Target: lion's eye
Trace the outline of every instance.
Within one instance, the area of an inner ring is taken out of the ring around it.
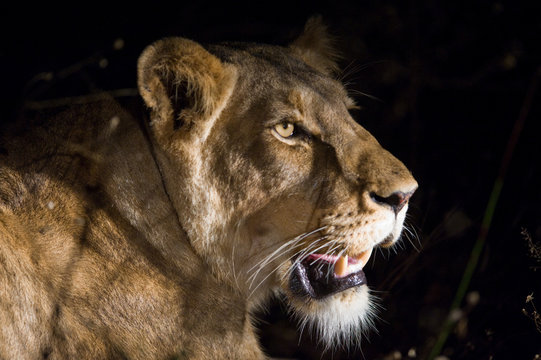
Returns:
[[[295,130],[295,126],[291,123],[287,122],[283,122],[274,126],[275,131],[282,137],[284,138],[288,138],[292,136],[294,134]]]

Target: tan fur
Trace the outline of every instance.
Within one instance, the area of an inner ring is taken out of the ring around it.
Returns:
[[[397,191],[412,192],[418,186],[405,166],[381,147],[372,136],[352,119],[346,110],[352,103],[342,85],[326,75],[335,68],[325,31],[312,20],[301,37],[288,48],[235,44],[204,47],[190,40],[175,38],[160,40],[143,51],[138,64],[138,82],[141,95],[150,111],[150,123],[135,118],[111,100],[76,107],[32,130],[3,137],[0,148],[0,359],[93,359],[116,358],[143,359],[264,359],[252,326],[252,313],[277,291],[285,294],[292,309],[304,320],[320,324],[322,336],[347,338],[357,325],[344,317],[362,320],[370,306],[366,286],[350,289],[322,301],[297,298],[287,287],[292,256],[318,242],[340,244],[338,249],[352,256],[383,242],[394,242],[399,237],[407,206],[396,215],[387,207],[373,200],[372,193],[384,198]],[[273,127],[285,121],[305,129],[309,137],[280,138]]]

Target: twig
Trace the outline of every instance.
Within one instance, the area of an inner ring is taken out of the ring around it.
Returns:
[[[530,312],[524,308],[522,310],[523,314],[528,317],[533,321],[538,332],[541,333],[541,316],[537,310],[537,309],[533,301],[534,300],[533,293],[532,293],[526,297],[526,299],[525,303],[530,305],[531,309],[532,308],[531,312]]]
[[[518,117],[514,124],[513,130],[510,135],[500,168],[487,204],[478,236],[470,255],[470,256],[449,311],[449,315],[455,313],[462,302],[467,291],[481,255],[499,198],[514,150],[524,126],[524,124],[531,107],[533,98],[537,88],[538,79],[541,74],[541,65],[535,72],[531,80],[530,85],[520,112]],[[430,353],[427,359],[431,360],[440,354],[456,321],[450,316],[448,316]]]

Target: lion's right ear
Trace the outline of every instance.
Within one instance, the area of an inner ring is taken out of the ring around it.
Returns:
[[[139,59],[138,64],[138,85],[139,91],[146,104],[152,111],[152,128],[155,135],[159,140],[170,137],[177,130],[195,132],[199,125],[216,118],[224,107],[234,87],[236,79],[236,69],[231,65],[222,63],[218,58],[208,52],[200,45],[190,40],[179,38],[167,38],[156,42],[145,49]]]

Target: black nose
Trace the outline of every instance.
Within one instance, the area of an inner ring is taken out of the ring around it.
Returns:
[[[413,195],[414,191],[406,193],[399,191],[393,193],[389,196],[385,197],[380,196],[375,193],[371,193],[370,195],[373,201],[381,205],[390,206],[397,215],[403,207],[407,204],[412,195]]]

